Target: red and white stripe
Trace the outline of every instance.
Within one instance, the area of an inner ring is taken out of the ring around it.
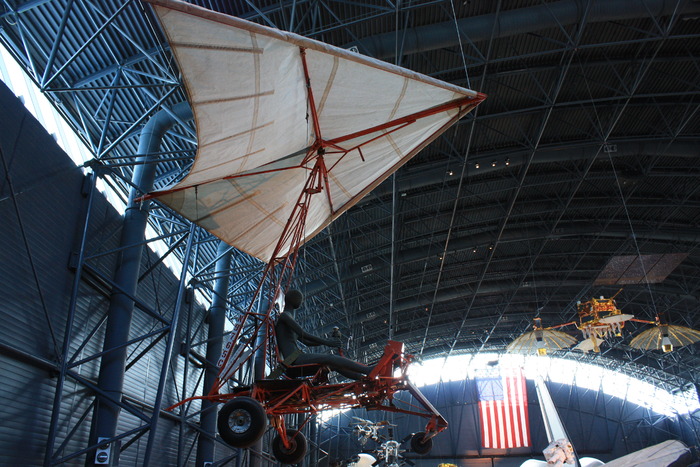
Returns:
[[[527,404],[526,381],[520,369],[510,374],[504,375],[502,379],[504,400],[484,401],[479,401],[481,423],[482,443],[483,448],[504,449],[530,446],[528,408]]]

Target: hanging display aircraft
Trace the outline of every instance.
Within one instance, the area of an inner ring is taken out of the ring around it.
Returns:
[[[577,341],[572,336],[557,329],[575,324],[585,338],[575,346],[573,350],[600,352],[600,345],[610,336],[621,337],[626,322],[630,321],[654,325],[654,328],[644,331],[630,341],[630,347],[642,350],[660,350],[670,353],[673,349],[700,341],[700,332],[688,327],[668,324],[663,314],[657,316],[655,321],[637,319],[631,314],[622,313],[614,299],[623,289],[619,289],[612,297],[606,298],[602,296],[583,302],[577,301],[578,322],[574,321],[545,328],[542,325],[540,318],[535,318],[532,331],[524,333],[508,345],[508,352],[529,354],[535,352],[539,355],[545,355],[548,350],[559,350],[571,347]]]
[[[290,286],[300,247],[485,99],[484,95],[333,46],[173,0],[148,0],[153,6],[180,69],[195,120],[198,142],[197,156],[188,175],[176,185],[144,196],[143,200],[158,200],[233,246],[266,262],[262,277],[250,305],[237,322],[219,361],[219,377],[208,395],[193,398],[226,403],[219,412],[219,432],[234,447],[248,447],[262,436],[269,418],[278,435],[272,442],[272,452],[279,461],[294,463],[303,457],[307,445],[300,430],[316,412],[330,408],[361,407],[414,414],[429,418],[424,432],[416,433],[411,445],[428,452],[434,436],[448,426],[445,420],[405,375],[412,358],[400,342],[390,341],[372,373],[357,382],[330,384],[325,367],[295,369],[283,364],[276,346],[273,324],[277,301]],[[399,408],[392,403],[394,392],[407,389],[422,407]],[[302,414],[308,417],[297,429],[287,429],[284,415]],[[268,306],[260,313],[254,306],[261,299]],[[284,371],[266,373],[282,365]]]

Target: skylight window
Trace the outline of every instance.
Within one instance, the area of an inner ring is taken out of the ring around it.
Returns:
[[[68,125],[45,96],[39,91],[34,83],[26,74],[15,60],[4,47],[0,46],[0,78],[23,103],[27,109],[42,125],[48,133],[52,135],[58,144],[78,166],[93,158],[92,154],[82,141]],[[120,213],[124,213],[124,203],[107,188],[101,180],[99,188]]]

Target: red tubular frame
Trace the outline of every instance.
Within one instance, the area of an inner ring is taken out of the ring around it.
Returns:
[[[447,428],[448,423],[416,386],[407,379],[406,372],[413,356],[404,353],[404,345],[396,341],[389,341],[380,360],[369,375],[360,380],[345,383],[329,384],[325,378],[325,372],[319,371],[314,377],[303,379],[258,380],[251,386],[235,388],[231,394],[213,394],[188,399],[168,409],[171,410],[189,400],[198,399],[205,399],[217,402],[224,402],[242,396],[252,397],[261,403],[286,448],[291,447],[283,416],[290,414],[307,414],[306,420],[297,430],[294,437],[308,421],[312,415],[329,408],[346,409],[363,407],[368,410],[378,410],[420,416],[428,419],[425,429],[425,439],[431,438]],[[409,404],[411,408],[403,408],[395,405],[394,394],[406,389],[422,407]],[[394,376],[395,369],[400,370],[400,375]]]
[[[419,416],[429,419],[425,428],[425,439],[431,438],[447,428],[448,423],[416,386],[407,379],[406,370],[412,359],[411,355],[405,355],[402,342],[388,341],[383,356],[370,374],[361,380],[337,384],[330,384],[313,378],[298,380],[267,380],[256,383],[251,390],[228,395],[232,398],[244,395],[249,395],[262,403],[279,434],[284,446],[290,448],[282,415],[291,414],[309,414],[297,433],[309,420],[311,415],[328,408],[355,408],[362,407],[368,410],[380,410]],[[394,393],[406,389],[422,407],[414,406],[415,410],[398,407],[394,404]],[[393,376],[394,368],[401,369],[401,376]]]
[[[329,140],[323,140],[306,59],[306,50],[299,47],[307,91],[308,104],[314,132],[314,143],[309,147],[301,164],[292,168],[303,168],[309,170],[309,174],[271,256],[263,271],[261,280],[246,311],[241,317],[229,339],[219,363],[219,376],[208,395],[188,398],[167,409],[171,410],[191,400],[204,399],[216,402],[224,402],[240,396],[250,396],[261,403],[286,448],[291,446],[283,416],[289,414],[309,414],[295,434],[305,425],[313,414],[328,408],[348,408],[363,407],[369,410],[381,410],[415,415],[427,418],[425,439],[429,439],[447,428],[447,422],[416,386],[407,379],[406,370],[413,357],[404,353],[404,344],[394,341],[388,341],[382,357],[370,374],[358,381],[330,385],[325,377],[328,370],[319,371],[313,378],[277,380],[267,379],[254,381],[250,386],[234,387],[231,393],[221,393],[227,380],[221,375],[234,354],[238,354],[238,348],[251,353],[239,362],[235,370],[242,367],[264,345],[266,359],[272,368],[279,359],[276,349],[272,349],[269,337],[274,335],[273,316],[275,294],[288,288],[297,261],[312,196],[325,191],[330,207],[333,212],[328,173],[336,166],[327,169],[324,156],[328,147],[342,159],[355,149],[363,160],[362,146],[403,128],[423,118],[457,108],[459,113],[477,106],[486,96],[479,93],[472,97],[464,97],[369,128]],[[394,405],[394,393],[406,389],[422,407],[402,408]],[[265,313],[253,313],[253,306],[263,290],[264,285],[268,285],[269,306]],[[246,322],[252,315],[258,318],[247,341],[241,343]],[[372,134],[378,135],[348,149],[341,148],[341,143]],[[260,171],[226,177],[231,178],[269,172],[262,167]],[[265,331],[266,340],[258,345],[256,336]],[[396,368],[401,370],[400,376],[393,375]],[[236,347],[233,343],[240,343],[243,347]],[[280,256],[286,250],[286,256]],[[143,200],[154,196],[148,195]]]

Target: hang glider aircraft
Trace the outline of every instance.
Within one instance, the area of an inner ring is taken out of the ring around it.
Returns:
[[[486,98],[484,94],[453,85],[337,47],[174,0],[149,0],[156,12],[178,64],[194,116],[198,141],[197,155],[190,173],[176,185],[150,195],[230,244],[262,260],[269,261],[309,177],[317,172],[324,195],[311,199],[306,216],[303,242],[310,239]],[[283,256],[289,252],[295,240],[287,238],[277,254]]]
[[[233,246],[266,262],[258,288],[248,307],[236,323],[218,363],[219,375],[208,395],[188,398],[168,409],[172,410],[190,400],[201,399],[224,403],[218,415],[218,432],[230,445],[244,449],[260,439],[269,420],[277,432],[271,447],[277,460],[294,464],[304,457],[307,445],[301,429],[320,409],[360,407],[418,415],[428,419],[425,431],[413,434],[412,447],[415,452],[428,453],[434,436],[447,428],[447,422],[408,379],[405,372],[412,359],[400,342],[390,341],[374,370],[357,382],[330,384],[327,367],[299,368],[300,376],[292,376],[294,368],[280,359],[274,332],[275,305],[290,285],[300,246],[330,223],[481,102],[485,95],[449,84],[336,47],[173,0],[150,0],[180,69],[196,125],[198,146],[194,164],[186,177],[175,185],[144,197],[155,198]],[[394,392],[409,390],[418,407],[400,408],[392,404]],[[285,416],[293,413],[307,418],[297,429],[286,429]],[[259,366],[264,374],[250,375],[254,359],[261,359],[267,364]],[[254,307],[262,293],[269,309],[261,313]]]

